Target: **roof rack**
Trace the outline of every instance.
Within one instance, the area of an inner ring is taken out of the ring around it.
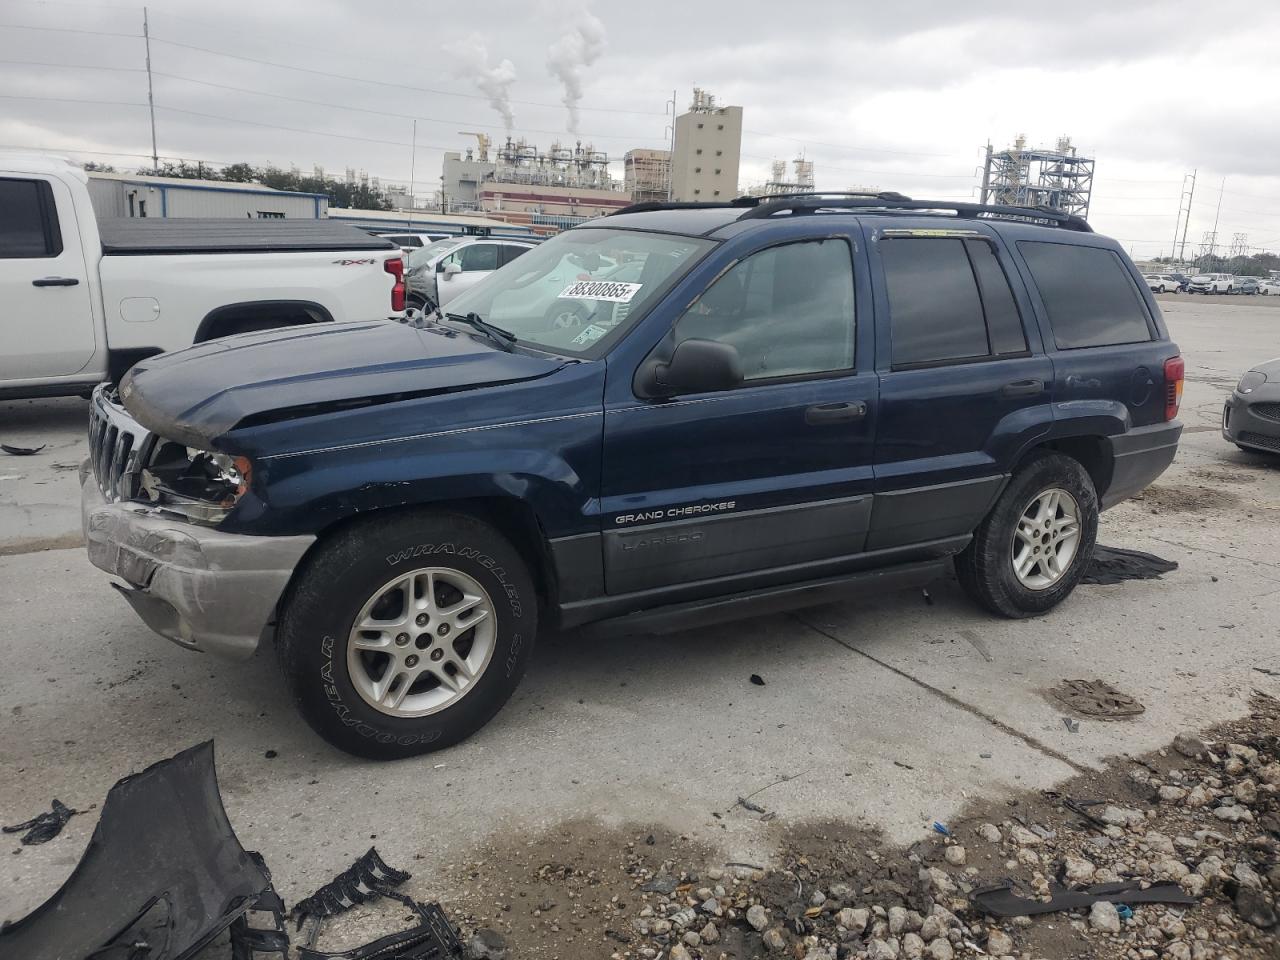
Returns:
[[[650,201],[633,204],[615,211],[611,215],[681,209],[742,209],[739,220],[769,218],[784,213],[794,215],[836,209],[847,210],[919,212],[948,211],[961,218],[978,219],[995,219],[1046,225],[1082,232],[1092,232],[1090,225],[1081,217],[1045,206],[1030,207],[959,202],[916,200],[892,191],[876,192],[793,193],[761,197],[745,196],[729,201]]]

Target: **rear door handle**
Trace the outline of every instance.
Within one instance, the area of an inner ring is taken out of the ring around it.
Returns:
[[[37,279],[32,281],[32,285],[36,287],[61,287],[74,286],[79,284],[78,278],[52,277],[46,277]]]
[[[862,400],[852,402],[840,402],[820,404],[808,407],[805,411],[805,422],[810,425],[822,425],[843,422],[850,422],[864,419],[867,413],[867,404]]]
[[[1025,379],[1009,382],[1000,390],[1005,397],[1016,397],[1035,396],[1044,392],[1044,381],[1037,379]]]

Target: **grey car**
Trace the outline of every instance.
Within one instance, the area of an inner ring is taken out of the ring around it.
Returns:
[[[1280,454],[1280,357],[1257,365],[1243,375],[1225,405],[1222,428],[1223,437],[1243,449]]]

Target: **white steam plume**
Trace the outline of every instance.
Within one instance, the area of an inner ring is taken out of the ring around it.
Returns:
[[[510,59],[503,59],[491,67],[487,48],[479,35],[472,34],[464,39],[449,46],[446,51],[455,59],[457,75],[470,81],[474,87],[487,98],[490,106],[501,115],[507,134],[511,133],[514,119],[509,96],[511,86],[517,78],[515,66]]]
[[[567,130],[576,135],[579,131],[579,103],[582,98],[583,72],[598,60],[606,46],[606,32],[603,23],[587,10],[581,9],[575,16],[577,22],[548,48],[547,63],[549,72],[561,82],[564,92],[562,100],[568,111]]]

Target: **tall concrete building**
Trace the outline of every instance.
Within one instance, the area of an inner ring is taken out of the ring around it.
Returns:
[[[712,95],[695,87],[692,103],[688,112],[675,119],[672,164],[672,199],[680,201],[727,201],[737,196],[742,130],[742,108],[737,106],[719,106]]]

